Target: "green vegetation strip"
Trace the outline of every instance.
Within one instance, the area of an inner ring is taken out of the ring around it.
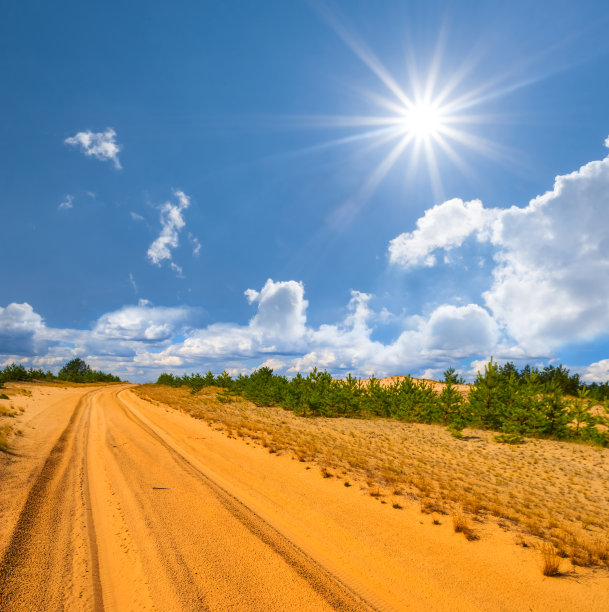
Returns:
[[[44,381],[48,382],[59,381],[78,382],[82,383],[105,382],[121,382],[120,378],[114,375],[94,370],[80,358],[76,358],[66,363],[56,375],[49,371],[45,372],[41,370],[31,368],[27,369],[22,365],[13,363],[0,370],[0,389],[4,382],[14,381],[19,382]]]
[[[195,393],[205,387],[217,386],[225,390],[217,397],[222,401],[230,401],[233,396],[241,396],[259,406],[279,406],[300,416],[310,417],[393,418],[404,422],[446,425],[454,437],[461,437],[465,427],[496,431],[496,441],[511,444],[521,443],[525,437],[577,440],[609,448],[609,385],[605,383],[588,388],[561,366],[548,366],[541,372],[529,365],[519,371],[511,362],[501,367],[491,359],[467,393],[462,393],[456,385],[462,382],[452,368],[446,371],[444,384],[439,394],[427,381],[418,381],[408,376],[389,385],[381,385],[378,379],[362,381],[349,375],[345,380],[332,379],[331,374],[314,369],[307,377],[298,374],[290,380],[283,376],[274,375],[272,369],[263,367],[248,375],[240,375],[234,379],[225,372],[215,377],[213,373],[178,376],[163,373],[156,382],[174,387],[187,386]]]

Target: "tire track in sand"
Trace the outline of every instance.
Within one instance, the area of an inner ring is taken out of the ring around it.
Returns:
[[[375,610],[376,608],[348,586],[339,578],[328,571],[305,552],[237,498],[213,480],[191,461],[179,447],[165,438],[142,420],[119,395],[120,391],[114,394],[126,417],[165,448],[179,465],[206,487],[227,511],[236,519],[253,535],[278,555],[333,608],[339,610]]]
[[[84,395],[78,402],[65,428],[52,448],[30,490],[12,533],[10,541],[0,562],[0,610],[53,610],[69,608],[78,609],[103,610],[102,594],[95,534],[89,490],[86,448],[89,434],[91,397],[103,390],[95,390]]]

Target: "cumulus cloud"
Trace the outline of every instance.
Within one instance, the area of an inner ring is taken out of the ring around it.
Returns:
[[[495,247],[495,263],[490,286],[481,298],[497,323],[529,354],[546,354],[560,345],[588,340],[607,333],[609,322],[609,242],[606,229],[609,225],[609,156],[602,160],[590,162],[573,173],[556,177],[553,189],[520,207],[486,209],[479,201],[466,202],[451,200],[426,211],[413,232],[403,234],[392,240],[389,246],[390,262],[407,268],[417,265],[435,265],[435,252],[459,247],[470,236],[481,242],[487,242]]]
[[[72,146],[79,147],[86,156],[90,156],[102,161],[112,161],[118,170],[121,166],[118,155],[122,147],[116,143],[116,133],[113,128],[108,128],[103,132],[99,132],[95,133],[89,130],[77,133],[76,135],[65,139],[64,143]]]
[[[449,351],[455,355],[464,355],[478,354],[496,346],[499,339],[499,330],[496,322],[486,310],[475,304],[470,304],[466,306],[443,305],[434,310],[423,328],[426,346],[433,349]]]
[[[269,368],[275,371],[275,372],[280,371],[285,368],[285,362],[281,360],[274,358],[269,358],[252,369],[256,370],[265,367]]]
[[[71,194],[67,194],[62,202],[59,204],[58,209],[61,210],[65,210],[73,208],[73,204],[74,198]]]
[[[407,268],[420,265],[433,266],[436,262],[434,251],[441,249],[448,251],[462,245],[465,240],[473,234],[477,235],[479,240],[490,240],[490,231],[500,212],[495,209],[485,209],[479,200],[464,202],[460,199],[455,198],[447,201],[428,210],[416,223],[416,228],[413,232],[403,233],[391,241],[389,247],[390,262]]]
[[[372,338],[375,325],[386,317],[384,310],[377,314],[370,306],[372,295],[352,290],[344,318],[334,324],[322,324],[317,329],[307,325],[306,314],[308,303],[304,296],[304,285],[295,281],[274,281],[269,279],[260,291],[248,289],[245,294],[249,302],[257,305],[257,311],[246,326],[227,323],[215,323],[203,329],[195,330],[181,343],[168,346],[155,357],[160,360],[172,355],[180,357],[184,365],[200,363],[241,361],[268,355],[263,362],[271,367],[280,365],[276,360],[280,357],[281,368],[290,373],[307,371],[315,367],[328,369],[334,372],[350,371],[360,375],[398,373],[420,370],[426,366],[448,363],[473,351],[488,351],[495,346],[498,336],[497,326],[486,310],[474,304],[459,306],[442,305],[426,316],[411,317],[409,328],[403,330],[394,341],[385,344]]]
[[[11,303],[5,308],[0,307],[0,355],[16,355],[33,356],[48,350],[48,343],[45,339],[40,337],[40,333],[45,327],[42,317],[34,311],[28,303]]]
[[[604,359],[597,362],[592,363],[583,370],[582,375],[582,379],[586,382],[609,381],[609,359]]]
[[[306,310],[308,303],[304,298],[304,286],[298,281],[274,281],[269,279],[260,291],[249,289],[244,292],[250,304],[257,303],[257,311],[246,326],[229,323],[214,323],[206,328],[194,331],[179,345],[168,348],[168,352],[177,354],[190,360],[203,359],[232,359],[251,358],[261,354],[291,352],[301,350],[308,334],[306,326]]]
[[[160,266],[163,261],[168,261],[172,269],[181,275],[182,271],[180,267],[172,261],[172,250],[178,247],[179,243],[179,233],[185,227],[185,223],[182,213],[190,204],[190,199],[183,191],[177,190],[174,193],[177,200],[177,204],[173,204],[168,201],[161,208],[160,218],[161,224],[161,231],[159,235],[153,242],[148,249],[147,256],[150,262],[156,265]]]
[[[249,292],[250,303],[257,302],[259,307],[257,313],[250,322],[249,326],[252,331],[267,339],[280,343],[297,342],[302,339],[305,333],[306,315],[306,310],[308,303],[304,298],[304,287],[302,283],[294,281],[276,282],[268,279],[260,292],[252,300],[253,292]]]
[[[214,323],[204,328],[193,328],[197,313],[191,308],[154,306],[145,300],[102,315],[88,330],[47,328],[41,316],[27,304],[11,304],[0,311],[0,360],[11,361],[15,359],[37,367],[56,368],[75,356],[83,357],[94,367],[113,371],[125,378],[151,380],[163,371],[219,371],[225,369],[236,374],[265,366],[291,374],[310,371],[314,367],[325,368],[339,375],[349,372],[359,376],[440,372],[457,360],[478,355],[497,354],[498,328],[490,314],[478,305],[441,305],[425,316],[420,315],[402,319],[404,327],[394,340],[385,343],[373,338],[375,326],[382,318],[369,306],[373,296],[353,290],[343,318],[335,323],[311,327],[306,322],[307,303],[302,282],[269,280],[260,291],[248,291],[257,309],[247,324]],[[607,364],[600,362],[590,372],[591,378],[607,372]],[[472,363],[472,375],[476,365],[482,366],[487,360]]]
[[[137,305],[129,305],[103,315],[88,329],[53,328],[46,326],[41,316],[28,304],[10,304],[5,308],[0,307],[0,363],[20,362],[35,367],[54,368],[75,357],[83,357],[94,367],[114,371],[124,376],[131,376],[136,369],[145,365],[151,369],[180,365],[183,361],[177,356],[159,356],[158,352],[168,345],[178,335],[188,333],[199,314],[198,309],[184,306],[176,307],[155,307],[145,300],[141,300]]]
[[[145,342],[152,341],[156,342],[170,339],[177,333],[184,330],[193,318],[194,310],[188,307],[155,307],[145,300],[140,300],[137,306],[125,306],[120,309],[103,315],[98,319],[93,328],[93,333],[108,339],[133,340]]]

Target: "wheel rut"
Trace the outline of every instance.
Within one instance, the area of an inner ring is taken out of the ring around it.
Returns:
[[[100,391],[93,391],[84,395],[78,402],[67,424],[49,453],[29,492],[15,525],[8,545],[0,562],[0,610],[31,610],[35,609],[54,610],[79,605],[82,609],[103,610],[103,605],[95,536],[88,486],[86,454],[91,396]]]
[[[302,578],[311,586],[314,591],[326,601],[329,606],[337,610],[376,610],[376,608],[320,564],[294,543],[237,498],[216,482],[190,460],[176,445],[172,444],[135,414],[117,391],[115,395],[126,417],[157,442],[173,457],[174,461],[206,487],[231,516],[238,520],[249,532],[278,555]]]

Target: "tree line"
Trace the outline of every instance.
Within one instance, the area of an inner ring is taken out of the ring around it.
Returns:
[[[54,375],[51,371],[31,368],[26,369],[23,365],[14,363],[7,365],[4,369],[0,368],[0,387],[4,382],[15,381],[65,381],[86,383],[99,382],[121,382],[121,379],[117,376],[92,369],[83,359],[77,358],[69,361],[60,369],[58,374]]]
[[[233,378],[225,372],[215,377],[213,373],[176,376],[169,373],[160,374],[157,383],[177,387],[186,386],[194,393],[211,386],[220,388],[219,401],[230,401],[232,396],[241,396],[260,406],[276,405],[302,416],[369,418],[380,417],[408,422],[446,425],[455,438],[462,437],[464,427],[495,430],[497,442],[518,443],[529,437],[582,440],[609,447],[609,383],[585,386],[577,374],[572,375],[562,366],[548,366],[541,371],[528,365],[519,370],[512,362],[500,367],[492,358],[465,394],[456,386],[464,382],[451,367],[444,374],[444,386],[438,394],[429,382],[416,380],[408,376],[383,387],[375,377],[364,382],[349,375],[346,379],[333,379],[330,373],[315,369],[306,376],[298,374],[291,379],[274,374],[272,369],[263,367],[250,374]]]

